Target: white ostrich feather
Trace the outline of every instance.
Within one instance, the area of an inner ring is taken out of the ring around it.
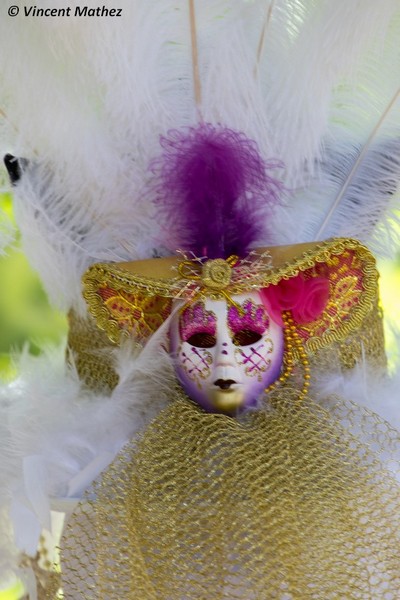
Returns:
[[[109,396],[89,392],[80,381],[73,367],[65,364],[65,351],[63,346],[50,349],[41,356],[34,358],[25,353],[19,359],[20,377],[10,385],[2,385],[0,389],[0,408],[1,446],[0,479],[2,483],[0,494],[0,525],[2,533],[0,545],[0,575],[9,571],[18,550],[35,554],[40,530],[50,528],[50,509],[52,498],[63,498],[80,495],[103,468],[107,466],[126,441],[135,437],[170,400],[173,381],[172,370],[168,354],[161,347],[167,323],[141,351],[126,345],[115,352],[115,367],[120,376],[120,382]],[[14,528],[15,542],[11,541]]]
[[[178,35],[181,30],[179,12],[174,11],[172,2],[157,3],[154,11],[145,2],[125,3],[116,3],[123,8],[124,18],[114,22],[85,19],[10,19],[0,24],[0,40],[8,52],[1,52],[1,79],[6,93],[2,99],[7,118],[2,125],[17,124],[7,132],[12,145],[6,145],[6,134],[3,139],[3,148],[27,159],[29,163],[17,192],[17,220],[31,260],[40,273],[51,297],[62,309],[80,305],[80,276],[89,263],[101,260],[124,260],[151,255],[155,224],[154,211],[142,198],[150,159],[155,153],[160,132],[177,123],[181,85],[177,90],[169,83],[178,80],[182,52]],[[147,65],[143,69],[143,56]]]
[[[355,368],[348,371],[339,373],[328,373],[319,377],[315,387],[320,399],[334,395],[350,400],[363,407],[376,413],[396,430],[400,431],[400,368],[393,372],[391,376],[376,370],[369,365],[367,361],[362,361]]]
[[[282,55],[275,74],[276,78],[268,96],[269,107],[276,125],[274,133],[282,150],[282,157],[286,163],[292,181],[296,182],[298,174],[306,161],[308,170],[312,170],[315,158],[319,156],[322,140],[330,129],[332,90],[347,80],[353,81],[357,77],[358,69],[372,43],[383,44],[388,27],[394,17],[399,11],[397,0],[390,0],[378,3],[368,0],[361,4],[357,1],[344,1],[334,2],[324,0],[320,2],[293,2],[297,7],[298,20],[293,19],[295,26],[291,29],[290,50]]]
[[[48,170],[52,168],[52,163],[38,165],[34,165],[26,170],[15,194],[15,215],[22,233],[23,246],[32,264],[38,271],[44,282],[51,301],[62,309],[67,310],[72,306],[79,310],[83,305],[81,294],[81,276],[86,268],[94,262],[122,260],[131,254],[139,253],[145,241],[143,235],[146,230],[149,235],[149,224],[145,214],[147,207],[135,214],[129,209],[124,216],[115,206],[115,211],[105,200],[101,211],[99,198],[108,192],[88,185],[70,183],[58,174],[59,182]],[[127,198],[127,205],[131,210],[133,203]],[[146,247],[145,254],[150,251]],[[79,196],[80,202],[75,201]]]
[[[319,240],[331,237],[355,237],[371,246],[379,255],[392,254],[399,245],[396,211],[400,208],[400,54],[398,42],[400,30],[400,10],[391,23],[384,41],[371,41],[368,53],[357,72],[348,83],[344,81],[334,90],[330,114],[330,124],[325,136],[320,157],[314,164],[306,185],[295,190],[288,204],[288,210],[293,219],[286,228],[286,239],[294,242]],[[284,236],[284,224],[277,219],[277,225]]]
[[[17,219],[29,258],[41,276],[52,301],[65,310],[72,306],[83,312],[79,283],[81,274],[91,262],[135,259],[151,256],[158,240],[158,218],[146,195],[150,159],[159,153],[158,138],[170,128],[196,123],[198,115],[195,103],[187,0],[166,0],[154,2],[118,0],[114,7],[123,9],[121,18],[60,17],[3,19],[0,24],[0,38],[4,51],[0,53],[2,128],[1,147],[30,161],[17,192]],[[363,93],[359,120],[369,105],[384,98],[398,68],[398,47],[385,48],[384,37],[391,26],[396,34],[397,0],[365,1],[361,9],[358,0],[338,2],[307,0],[286,2],[210,0],[195,2],[201,95],[202,118],[242,130],[257,141],[264,155],[281,158],[287,164],[287,185],[299,188],[282,219],[277,209],[274,244],[313,239],[344,178],[330,172],[326,163],[364,147],[366,129],[349,139],[348,117],[343,131],[336,130],[332,123],[343,122],[343,112],[334,107],[344,105],[337,89],[358,89],[357,103]],[[371,202],[365,201],[361,208],[360,228],[351,233],[367,236]],[[326,229],[326,236],[343,234],[336,217]],[[342,224],[349,221],[344,202],[335,212]],[[63,8],[62,2],[40,1],[35,6]],[[359,171],[369,172],[368,151]],[[346,103],[346,111],[353,116],[355,104]],[[371,47],[376,64],[368,69]],[[396,121],[396,112],[389,111],[387,122]],[[386,145],[386,137],[380,134],[379,143]],[[385,75],[388,82],[384,89],[380,84]],[[23,12],[23,1],[15,2]],[[71,2],[72,13],[79,3]],[[380,53],[386,61],[375,59]]]

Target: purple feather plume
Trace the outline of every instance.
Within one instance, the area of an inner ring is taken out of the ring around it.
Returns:
[[[268,169],[283,167],[279,161],[264,161],[260,156],[257,144],[242,133],[227,128],[206,123],[180,130],[172,130],[160,140],[163,151],[162,155],[151,164],[151,169],[155,176],[155,201],[160,213],[160,219],[165,225],[165,238],[163,242],[171,252],[181,250],[210,258],[226,258],[234,253],[243,258],[261,237],[265,238],[268,217],[272,208],[279,200],[282,184],[267,174]]]

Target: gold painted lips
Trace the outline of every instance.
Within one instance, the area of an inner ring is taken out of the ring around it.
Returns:
[[[214,385],[211,391],[211,401],[214,408],[221,412],[229,414],[235,412],[243,406],[245,398],[243,387],[235,381],[231,379],[223,380],[225,379],[219,379],[214,382]]]

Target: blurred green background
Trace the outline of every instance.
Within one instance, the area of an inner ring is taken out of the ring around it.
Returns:
[[[30,267],[26,258],[20,249],[17,236],[16,242],[6,249],[6,253],[0,257],[0,378],[5,379],[10,379],[16,375],[12,355],[19,352],[26,345],[32,354],[39,354],[41,346],[59,341],[65,333],[67,328],[65,316],[51,308],[47,301],[46,295],[37,276]],[[10,194],[0,194],[0,209],[3,213],[2,219],[12,219],[12,200]]]

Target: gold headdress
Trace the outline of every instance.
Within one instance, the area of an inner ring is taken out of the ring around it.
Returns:
[[[235,267],[220,258],[202,263],[179,256],[116,264],[97,264],[92,266],[84,276],[84,296],[96,324],[106,335],[111,345],[120,343],[122,339],[132,336],[140,340],[155,331],[170,313],[173,299],[193,300],[196,296],[215,297],[237,294],[246,291],[274,286],[301,273],[308,278],[323,276],[329,280],[329,295],[325,307],[317,318],[307,323],[296,323],[296,331],[309,358],[321,367],[334,365],[352,368],[361,357],[366,356],[379,366],[385,365],[384,343],[381,312],[379,308],[378,279],[374,258],[366,248],[355,240],[338,239],[322,243],[260,249]],[[75,352],[75,359],[83,377],[90,383],[99,386],[109,378],[111,366],[106,367],[104,358],[101,372],[91,376],[91,369],[98,367],[99,354],[93,346],[93,326],[90,318],[85,324],[71,313],[69,345]],[[207,280],[212,267],[221,268],[227,278],[225,284],[218,289]],[[86,343],[83,333],[87,330]],[[100,336],[104,344],[107,338]]]
[[[373,418],[353,403],[335,398],[326,399],[326,409],[314,401],[295,369],[290,377],[283,377],[268,391],[259,409],[235,418],[205,413],[177,390],[172,404],[149,427],[138,442],[129,444],[99,480],[69,522],[63,542],[64,584],[68,594],[90,598],[272,598],[309,599],[332,598],[377,598],[387,590],[400,590],[398,553],[400,504],[399,486],[382,465],[383,449],[392,435],[387,425]],[[375,262],[369,251],[355,240],[338,239],[319,244],[264,249],[246,268],[246,286],[268,287],[302,274],[306,277],[324,276],[329,279],[329,298],[322,313],[314,321],[302,324],[287,319],[286,352],[299,364],[305,358],[312,376],[337,366],[352,367],[365,355],[378,367],[385,361]],[[123,315],[127,300],[136,306],[129,313],[147,322],[146,308],[165,307],[168,299],[213,294],[217,291],[207,280],[214,264],[230,275],[229,263],[191,263],[189,279],[180,267],[180,257],[114,265],[93,265],[84,277],[84,294],[95,320],[115,344],[133,331],[141,333],[144,327]],[[232,294],[242,283],[231,275],[223,294]],[[388,446],[394,452],[394,438]],[[366,445],[370,438],[373,448]]]

